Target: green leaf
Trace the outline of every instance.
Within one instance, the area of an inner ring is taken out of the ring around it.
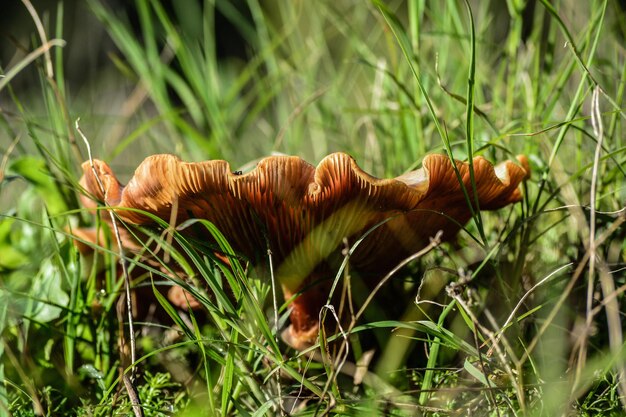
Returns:
[[[17,269],[25,265],[29,262],[28,256],[19,251],[13,247],[8,245],[0,245],[0,252],[2,255],[0,258],[0,271],[4,270],[8,270]]]
[[[60,306],[66,306],[69,302],[69,296],[63,289],[63,280],[62,273],[55,264],[48,258],[43,261],[39,272],[32,283],[31,289],[29,294],[30,298],[25,315],[36,321],[43,322],[48,322],[57,319],[63,310]]]
[[[52,214],[57,214],[66,211],[67,207],[62,196],[57,187],[54,181],[51,173],[47,171],[46,164],[42,159],[31,156],[24,156],[13,161],[8,167],[8,171],[18,175],[34,186],[40,196],[46,204],[48,211]]]
[[[497,387],[494,383],[485,378],[485,374],[482,372],[466,358],[464,364],[464,369],[476,379],[480,382],[487,387]]]

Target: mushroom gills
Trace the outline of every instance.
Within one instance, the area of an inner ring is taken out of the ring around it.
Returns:
[[[378,179],[362,171],[351,157],[343,152],[326,156],[316,168],[298,157],[273,156],[261,160],[255,169],[247,173],[231,170],[227,162],[218,160],[191,163],[183,162],[173,155],[155,155],[145,159],[126,186],[122,186],[106,163],[96,160],[83,164],[82,186],[93,198],[82,196],[83,205],[94,208],[98,201],[105,201],[125,222],[151,228],[155,224],[149,215],[132,209],[142,210],[167,222],[181,223],[192,218],[206,219],[217,227],[236,251],[257,265],[267,262],[267,249],[271,252],[277,278],[287,300],[291,300],[291,326],[282,334],[288,343],[300,350],[310,346],[317,337],[319,311],[327,302],[336,259],[343,259],[342,249],[359,242],[350,257],[350,268],[361,272],[375,282],[403,259],[425,247],[441,229],[445,240],[450,240],[471,217],[472,209],[497,209],[521,200],[519,185],[528,175],[528,169],[509,161],[495,167],[480,156],[473,160],[476,197],[472,193],[468,163],[454,161],[457,170],[445,155],[427,155],[421,168],[392,179]],[[201,240],[212,241],[210,234],[201,228],[188,228],[181,231]],[[462,188],[470,195],[470,201],[478,206],[469,208]]]

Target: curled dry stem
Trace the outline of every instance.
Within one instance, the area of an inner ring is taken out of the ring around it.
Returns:
[[[598,245],[596,239],[596,197],[600,160],[604,135],[604,131],[599,102],[600,88],[597,84],[593,91],[592,100],[592,115],[591,120],[594,133],[597,139],[592,172],[590,195],[590,208],[589,245],[588,249],[589,255],[589,281],[587,309],[587,323],[589,327],[593,316],[591,303],[593,287],[593,279],[597,261],[601,289],[605,300],[616,291],[615,284],[605,264],[601,259],[597,252]],[[611,351],[617,359],[616,370],[619,382],[618,388],[623,409],[626,410],[626,374],[621,354],[623,339],[622,327],[620,317],[620,310],[616,298],[611,298],[606,303],[605,309],[609,332],[609,342]]]
[[[345,365],[349,349],[349,337],[356,325],[375,296],[386,283],[402,268],[411,262],[422,257],[441,244],[443,234],[442,231],[438,231],[435,236],[430,239],[430,243],[425,247],[419,251],[403,260],[399,263],[383,277],[370,293],[357,313],[353,315],[350,323],[348,327],[345,331],[340,327],[340,331],[342,336],[343,341],[337,355],[337,364],[334,368],[326,384],[325,391],[341,372],[344,365]],[[336,320],[339,322],[338,318],[335,316]],[[332,311],[334,315],[334,309]]]

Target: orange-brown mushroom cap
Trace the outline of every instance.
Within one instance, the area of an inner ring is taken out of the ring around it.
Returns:
[[[343,153],[335,153],[324,158],[316,168],[298,157],[275,156],[262,159],[254,170],[242,175],[232,173],[227,162],[218,160],[193,163],[183,162],[173,155],[155,155],[143,160],[126,186],[122,186],[105,162],[93,160],[95,171],[88,161],[83,165],[84,175],[80,183],[96,198],[115,208],[121,218],[133,224],[149,225],[153,221],[141,212],[124,210],[128,208],[141,209],[169,222],[174,208],[177,225],[190,218],[206,219],[215,224],[235,249],[252,260],[262,259],[270,248],[277,271],[277,276],[287,297],[298,292],[306,280],[337,251],[346,237],[353,242],[378,223],[388,219],[363,240],[350,261],[356,268],[373,273],[384,273],[405,257],[423,248],[440,229],[445,239],[453,236],[471,216],[462,188],[466,189],[472,202],[478,201],[478,209],[496,209],[520,200],[522,196],[518,186],[529,173],[526,169],[509,161],[495,167],[480,156],[473,160],[477,198],[473,197],[468,164],[455,161],[463,186],[459,181],[451,161],[443,155],[430,155],[424,158],[422,168],[392,179],[378,179],[362,171],[351,157]],[[99,177],[104,193],[94,175],[94,171]],[[94,204],[85,198],[86,206]]]

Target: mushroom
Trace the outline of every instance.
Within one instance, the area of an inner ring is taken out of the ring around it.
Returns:
[[[172,155],[154,155],[143,160],[126,186],[122,186],[106,163],[98,160],[84,163],[81,183],[94,198],[114,207],[118,216],[128,223],[150,227],[155,222],[141,211],[124,209],[140,209],[168,222],[174,220],[178,224],[192,218],[207,219],[222,232],[234,249],[255,264],[264,263],[270,250],[278,281],[287,300],[291,300],[290,326],[284,335],[294,348],[303,349],[314,342],[318,332],[318,313],[327,300],[334,260],[340,259],[344,238],[353,243],[375,226],[350,257],[350,266],[370,276],[380,278],[401,260],[425,247],[437,232],[442,231],[444,240],[451,239],[471,217],[462,187],[467,191],[471,202],[478,202],[476,209],[497,209],[522,199],[519,183],[528,175],[528,169],[509,161],[495,167],[480,156],[473,159],[476,199],[473,194],[468,163],[455,161],[457,173],[448,157],[441,155],[429,155],[424,158],[422,168],[392,179],[378,179],[361,170],[352,157],[344,153],[334,153],[323,159],[316,168],[298,157],[274,156],[262,159],[256,168],[245,174],[233,173],[226,161],[216,160],[193,163],[184,162]],[[83,197],[84,204],[94,206],[94,202]],[[206,236],[195,236],[207,240],[212,239],[207,231]],[[95,178],[96,173],[105,193]],[[527,167],[525,158],[519,161]]]

